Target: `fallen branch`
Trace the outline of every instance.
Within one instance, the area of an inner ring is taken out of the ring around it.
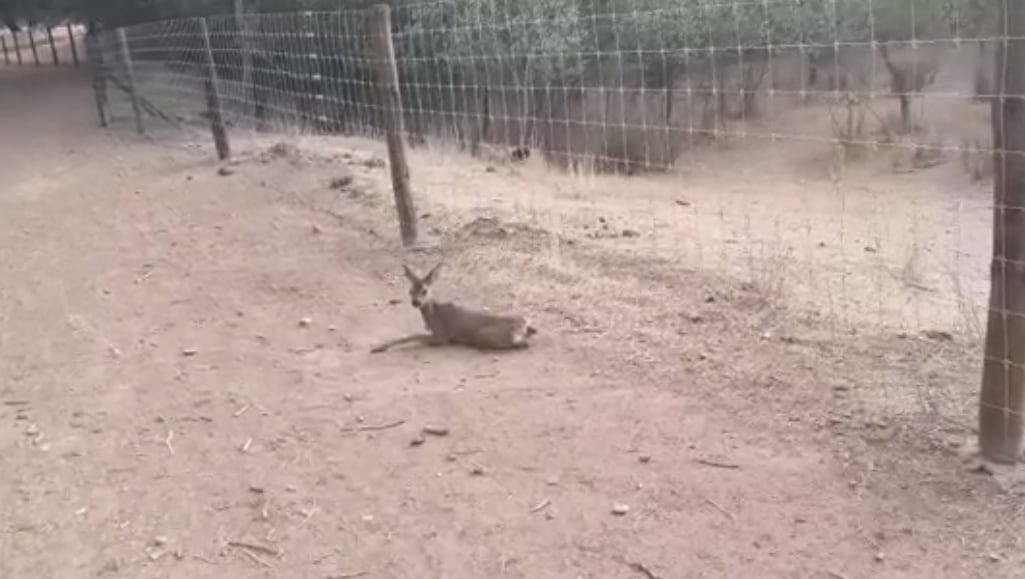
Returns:
[[[230,541],[226,544],[230,546],[248,550],[255,551],[270,555],[276,557],[280,556],[280,551],[271,547],[257,544],[240,541]]]
[[[169,430],[166,439],[165,437],[164,443],[171,455],[175,454],[174,448],[171,442],[174,436],[174,430]]]
[[[702,497],[704,501],[723,514],[732,521],[735,521],[735,515],[711,499],[706,497]]]
[[[742,467],[737,464],[720,462],[707,459],[695,459],[694,462],[707,466],[717,468],[738,470]]]
[[[270,563],[251,552],[247,550],[242,550],[241,553],[248,557],[255,562],[260,565],[269,568],[275,567]]]
[[[542,510],[551,504],[551,500],[546,498],[531,509],[532,514]]]
[[[647,567],[641,563],[633,562],[627,562],[630,569],[645,576],[648,579],[661,579],[661,577],[657,575]]]
[[[388,423],[376,425],[366,425],[355,427],[347,427],[342,429],[342,432],[354,432],[373,431],[384,430],[394,428],[405,424],[405,420],[396,420],[396,421]]]

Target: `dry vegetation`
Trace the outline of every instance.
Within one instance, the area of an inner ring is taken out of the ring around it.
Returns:
[[[236,162],[219,172],[204,131],[152,125],[149,141],[130,137],[129,107],[117,101],[112,133],[96,131],[87,80],[64,73],[0,71],[0,121],[6,193],[0,200],[2,275],[0,298],[0,576],[30,577],[628,577],[1016,577],[1022,566],[1020,519],[1024,488],[1014,471],[979,471],[970,457],[989,226],[987,184],[973,183],[956,157],[916,164],[913,144],[932,130],[941,153],[960,144],[938,119],[977,126],[978,104],[952,103],[963,115],[926,112],[943,97],[911,105],[917,120],[902,133],[882,119],[901,118],[898,102],[787,102],[771,94],[739,108],[720,147],[685,146],[672,171],[635,176],[553,172],[541,157],[516,165],[486,164],[430,140],[412,152],[412,169],[427,245],[408,255],[399,249],[380,143],[339,137],[253,136],[235,128]],[[418,327],[418,317],[404,301],[401,259],[424,265],[444,258],[449,264],[438,290],[481,305],[529,311],[542,331],[532,350],[505,356],[416,348],[370,357],[369,346]],[[898,146],[844,150],[841,175],[834,170],[833,130],[857,131],[874,141],[887,130]],[[448,431],[411,447],[425,426]],[[186,120],[197,111],[172,103]]]

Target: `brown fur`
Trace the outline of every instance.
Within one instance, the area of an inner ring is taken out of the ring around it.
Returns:
[[[372,349],[371,353],[379,353],[401,344],[416,342],[429,346],[460,345],[482,350],[503,350],[524,349],[529,346],[527,339],[537,333],[524,317],[516,315],[497,315],[464,307],[451,302],[437,302],[430,294],[431,286],[436,279],[441,263],[421,279],[408,266],[404,266],[404,273],[411,283],[410,296],[412,305],[419,309],[428,333],[414,334],[386,342]]]

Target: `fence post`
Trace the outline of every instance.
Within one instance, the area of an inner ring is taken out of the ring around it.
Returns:
[[[106,72],[104,58],[99,39],[95,34],[89,34],[86,38],[86,42],[92,46],[88,48],[89,59],[92,65],[93,77],[93,86],[99,119],[101,127],[108,127],[107,105]]]
[[[403,245],[410,246],[417,241],[417,226],[415,208],[411,193],[409,172],[403,139],[403,116],[397,68],[391,33],[390,7],[386,4],[377,4],[369,8],[368,17],[372,53],[376,70],[376,84],[379,103],[383,111],[388,149],[390,169],[393,189]]]
[[[219,84],[215,60],[213,55],[208,26],[205,18],[198,18],[198,20],[205,60],[206,72],[205,89],[209,120],[218,158],[223,161],[231,156],[230,145],[223,121],[223,114],[219,90]]]
[[[23,60],[19,43],[17,33],[14,29],[10,29],[15,53],[18,66],[23,66]]]
[[[74,65],[76,68],[80,66],[78,51],[77,49],[73,32],[72,24],[69,21],[66,25],[67,33],[73,61]]]
[[[2,46],[4,58],[5,65],[10,65],[11,61],[10,60],[10,55],[9,55],[6,41],[5,37],[0,36],[0,46]]]
[[[37,48],[32,31],[32,27],[27,27],[26,30],[28,37],[32,54],[34,61],[36,67],[41,66],[41,62],[38,53]]]
[[[132,106],[137,131],[139,135],[144,135],[144,128],[141,107],[139,101],[135,80],[134,69],[131,58],[129,46],[126,33],[123,27],[117,28],[117,36],[122,60],[124,64],[128,91]]]
[[[59,60],[58,53],[56,49],[52,32],[52,28],[47,25],[46,30],[47,36],[51,51],[52,58],[52,62],[55,67],[59,65]]]

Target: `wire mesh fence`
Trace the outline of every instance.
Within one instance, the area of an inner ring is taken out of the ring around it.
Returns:
[[[464,169],[472,156],[485,165],[519,166],[514,187],[487,180],[503,197],[492,208],[558,231],[570,230],[623,251],[666,257],[674,262],[731,275],[770,300],[825,321],[836,331],[920,333],[979,346],[984,333],[993,236],[993,178],[1022,152],[1021,142],[995,147],[991,111],[1020,98],[1023,37],[993,3],[970,0],[661,0],[576,2],[567,0],[456,0],[392,5],[391,37],[395,47],[406,141],[421,161],[414,173],[448,185],[426,195],[480,198]],[[278,134],[379,139],[385,132],[385,111],[376,92],[366,10],[227,16],[159,22],[127,28],[124,47],[111,31],[96,38],[97,61],[122,94],[135,94],[149,130],[203,130],[209,118],[211,81],[217,86],[223,124],[230,135]],[[115,99],[116,118],[127,118],[126,99]],[[1006,352],[995,357],[1005,366],[1017,359]],[[1000,309],[1005,318],[1018,315],[1013,307]],[[997,67],[1000,47],[1008,54]]]
[[[43,26],[29,27],[16,31],[9,29],[0,30],[0,67],[31,66],[55,66],[68,65],[79,66],[80,62],[79,48],[85,32],[83,28],[69,22],[56,26]]]

